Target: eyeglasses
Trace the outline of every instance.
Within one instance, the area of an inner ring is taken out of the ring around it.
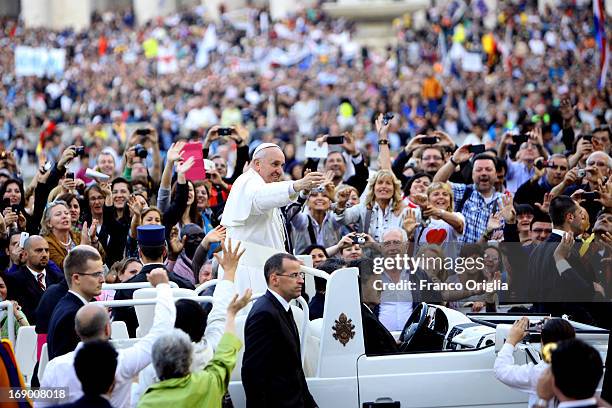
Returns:
[[[292,279],[296,279],[299,277],[303,279],[305,278],[305,273],[303,272],[297,272],[299,273],[283,274],[277,274],[277,276],[281,276],[288,277]]]
[[[63,200],[55,200],[46,204],[45,209],[48,210],[58,205],[63,205],[67,207],[68,207],[68,204]]]
[[[100,271],[99,272],[89,273],[85,273],[77,272],[78,275],[91,276],[97,279],[102,278],[104,277],[105,273],[106,272]]]

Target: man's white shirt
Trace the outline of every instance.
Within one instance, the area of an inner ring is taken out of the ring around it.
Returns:
[[[174,326],[176,315],[176,308],[169,284],[158,284],[157,289],[157,299],[153,325],[149,333],[132,346],[128,348],[118,350],[118,363],[115,375],[115,384],[110,401],[113,407],[121,408],[130,406],[131,387],[133,378],[144,368],[151,363],[151,355],[152,347],[157,338],[171,330]],[[74,351],[57,357],[50,361],[46,367],[40,383],[40,387],[69,387],[69,399],[64,401],[57,401],[62,403],[73,402],[79,399],[83,395],[81,384],[76,375],[73,365],[75,354],[83,345],[81,341]],[[36,402],[35,407],[55,405],[51,403]]]

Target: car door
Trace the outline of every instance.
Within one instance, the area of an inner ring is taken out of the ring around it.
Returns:
[[[471,350],[405,354],[382,356],[370,356],[362,355],[358,360],[359,407],[369,406],[374,407],[384,402],[398,402],[400,405],[385,405],[390,406],[418,408],[435,407],[495,407],[500,408],[525,407],[528,399],[528,394],[511,389],[498,381],[494,376],[493,367],[496,355],[492,346]]]

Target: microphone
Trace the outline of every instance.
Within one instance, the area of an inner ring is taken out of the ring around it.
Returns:
[[[110,180],[110,176],[107,175],[89,168],[87,168],[85,174],[88,178],[92,178],[97,180],[98,181],[106,181]]]

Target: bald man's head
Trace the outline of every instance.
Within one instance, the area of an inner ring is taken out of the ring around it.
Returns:
[[[75,319],[75,330],[77,334],[83,342],[94,340],[108,340],[110,337],[110,322],[107,310],[103,307],[94,303],[90,303],[80,308],[77,313]]]
[[[276,182],[280,180],[284,172],[283,167],[285,163],[285,158],[282,150],[278,147],[269,147],[256,152],[253,156],[253,169],[263,178],[266,183]]]
[[[40,273],[47,267],[49,259],[49,246],[46,240],[42,237],[38,235],[32,235],[24,242],[24,249],[27,256],[26,263],[29,268]]]

